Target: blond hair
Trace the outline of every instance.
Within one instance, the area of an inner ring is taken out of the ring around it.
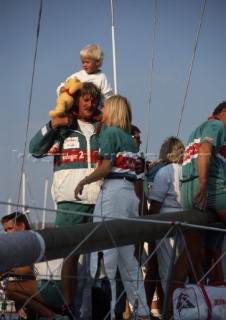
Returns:
[[[113,96],[109,98],[105,101],[105,105],[108,109],[108,120],[110,124],[110,126],[117,126],[121,128],[123,130],[129,133],[131,129],[132,115],[131,107],[130,103],[127,98],[124,97],[119,95],[113,95]]]
[[[80,57],[81,59],[85,57],[89,57],[91,59],[95,60],[99,60],[99,66],[103,65],[104,53],[100,47],[101,46],[95,45],[86,45],[80,52]]]
[[[165,139],[160,149],[160,151],[159,158],[165,163],[177,163],[181,164],[183,160],[183,156],[185,148],[184,145],[181,140],[176,137],[171,136],[171,137]]]

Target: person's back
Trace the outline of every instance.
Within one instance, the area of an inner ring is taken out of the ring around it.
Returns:
[[[183,172],[182,182],[189,181],[198,178],[198,173],[196,163],[199,147],[202,143],[207,142],[207,143],[211,142],[214,146],[213,153],[213,160],[209,168],[209,177],[214,177],[222,179],[226,182],[226,175],[225,162],[224,155],[222,155],[222,145],[225,139],[225,128],[223,122],[216,119],[212,119],[204,122],[192,132],[188,140],[184,158],[182,170]],[[212,135],[209,137],[210,132],[216,132],[216,135]],[[222,133],[219,136],[219,131]]]
[[[130,133],[132,116],[130,104],[127,98],[117,95],[108,98],[102,111],[102,121],[109,127],[103,131],[100,141],[100,149],[99,154],[100,164],[96,170],[88,176],[81,180],[74,190],[75,198],[79,200],[82,194],[84,186],[98,180],[103,179],[102,187],[98,196],[94,212],[94,222],[102,220],[122,218],[131,218],[138,217],[138,199],[135,194],[134,186],[133,182],[136,180],[135,167],[137,157],[135,143]],[[132,305],[136,304],[136,295],[134,291],[134,284],[136,283],[137,287],[136,291],[139,296],[139,302],[136,311],[140,319],[148,320],[150,312],[147,304],[142,275],[137,261],[134,255],[134,245],[123,247],[118,247],[104,250],[104,260],[106,273],[110,281],[112,293],[112,299],[111,308],[113,319],[114,317],[116,298],[116,290],[115,277],[118,266],[126,291],[127,295]],[[96,273],[97,259],[97,253],[91,253],[91,275],[94,277]],[[137,282],[137,277],[142,280]]]
[[[182,211],[180,183],[181,175],[181,165],[183,160],[184,146],[182,142],[177,137],[168,137],[163,143],[160,150],[160,157],[165,165],[159,169],[155,176],[150,196],[151,202],[151,213],[156,214],[158,213],[163,214],[167,212]],[[171,257],[174,244],[174,238],[173,237],[161,240],[156,240],[156,243],[159,247],[157,251],[157,255],[159,268],[159,274],[161,279],[163,291],[165,292],[167,283],[169,267]],[[177,249],[176,255],[178,256],[182,249],[182,242],[180,238],[179,241],[175,244]]]
[[[214,110],[211,119],[203,123],[195,130],[191,133],[185,152],[182,170],[182,204],[184,210],[192,210],[194,209],[204,211],[208,208],[213,210],[223,223],[226,224],[226,191],[225,186],[226,180],[225,159],[220,152],[225,144],[226,132],[225,133],[226,121],[226,101],[222,101]],[[195,266],[199,263],[205,234],[204,230],[193,231],[185,234],[186,248],[179,257],[176,263],[173,278],[174,281],[171,290],[171,296],[173,291],[179,284],[183,284],[189,274],[195,270]],[[168,316],[171,317],[173,310],[172,302],[168,308]],[[190,255],[188,258],[187,251]]]

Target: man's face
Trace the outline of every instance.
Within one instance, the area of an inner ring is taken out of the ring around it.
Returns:
[[[89,95],[84,95],[79,98],[79,112],[80,120],[85,121],[90,121],[94,113],[95,112],[98,105],[98,102],[95,100]]]
[[[22,223],[18,223],[16,224],[13,220],[9,220],[9,221],[2,224],[3,226],[3,228],[6,233],[10,233],[18,231],[24,231],[25,229],[25,225]]]
[[[226,128],[226,108],[224,108],[221,113],[222,115],[222,120]]]
[[[140,150],[140,146],[142,142],[140,136],[139,132],[135,131],[134,135],[132,135],[133,138],[135,142],[136,146],[136,151],[139,152]]]

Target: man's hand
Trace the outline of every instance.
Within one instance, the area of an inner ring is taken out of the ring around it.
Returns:
[[[199,147],[198,151],[198,155],[196,163],[197,167],[199,182],[199,186],[194,197],[193,202],[197,208],[203,211],[206,209],[207,203],[207,190],[208,186],[209,170],[212,160],[213,147],[210,143],[206,142],[203,142]]]
[[[76,187],[74,191],[74,196],[76,200],[81,201],[81,198],[77,196],[80,195],[81,195],[85,184],[87,184],[87,180],[85,179],[84,179],[80,181]]]
[[[57,117],[52,119],[51,121],[51,125],[52,129],[57,129],[58,127],[65,126],[70,127],[72,123],[72,117],[69,115],[65,115],[67,116]]]
[[[203,211],[206,209],[207,203],[207,185],[202,185],[200,184],[198,188],[194,198],[193,201],[194,205],[199,209]]]

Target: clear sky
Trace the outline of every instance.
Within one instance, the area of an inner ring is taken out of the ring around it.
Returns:
[[[0,202],[7,202],[10,197],[13,204],[18,202],[23,152],[26,142],[27,148],[31,137],[49,120],[48,111],[55,107],[56,95],[56,87],[72,73],[81,69],[79,52],[87,44],[99,44],[106,53],[102,69],[106,74],[113,86],[112,40],[111,19],[111,0],[43,0],[43,4],[31,102],[30,115],[29,109],[39,7],[39,0],[0,0],[0,22],[1,106],[0,129],[1,136],[0,195]],[[126,96],[132,104],[133,122],[142,130],[142,151],[158,154],[160,145],[167,136],[176,135],[187,83],[204,1],[200,0],[157,0],[157,13],[155,13],[155,0],[114,0],[114,23],[118,93]],[[207,118],[218,103],[226,99],[226,21],[225,17],[226,7],[226,0],[207,0],[190,80],[179,135],[179,137],[185,144],[190,133],[196,126]],[[30,157],[26,148],[24,168],[26,175],[26,203],[31,206],[43,207],[45,180],[49,179],[47,208],[53,208],[50,192],[52,176],[52,159],[37,161]],[[42,218],[42,211],[31,210],[31,217]],[[0,217],[7,213],[7,206],[1,205]],[[153,42],[154,24],[156,18],[155,42]],[[48,213],[48,220],[54,219],[54,213]],[[151,78],[152,62],[153,66],[152,83]],[[28,133],[26,141],[26,129],[28,124]]]

